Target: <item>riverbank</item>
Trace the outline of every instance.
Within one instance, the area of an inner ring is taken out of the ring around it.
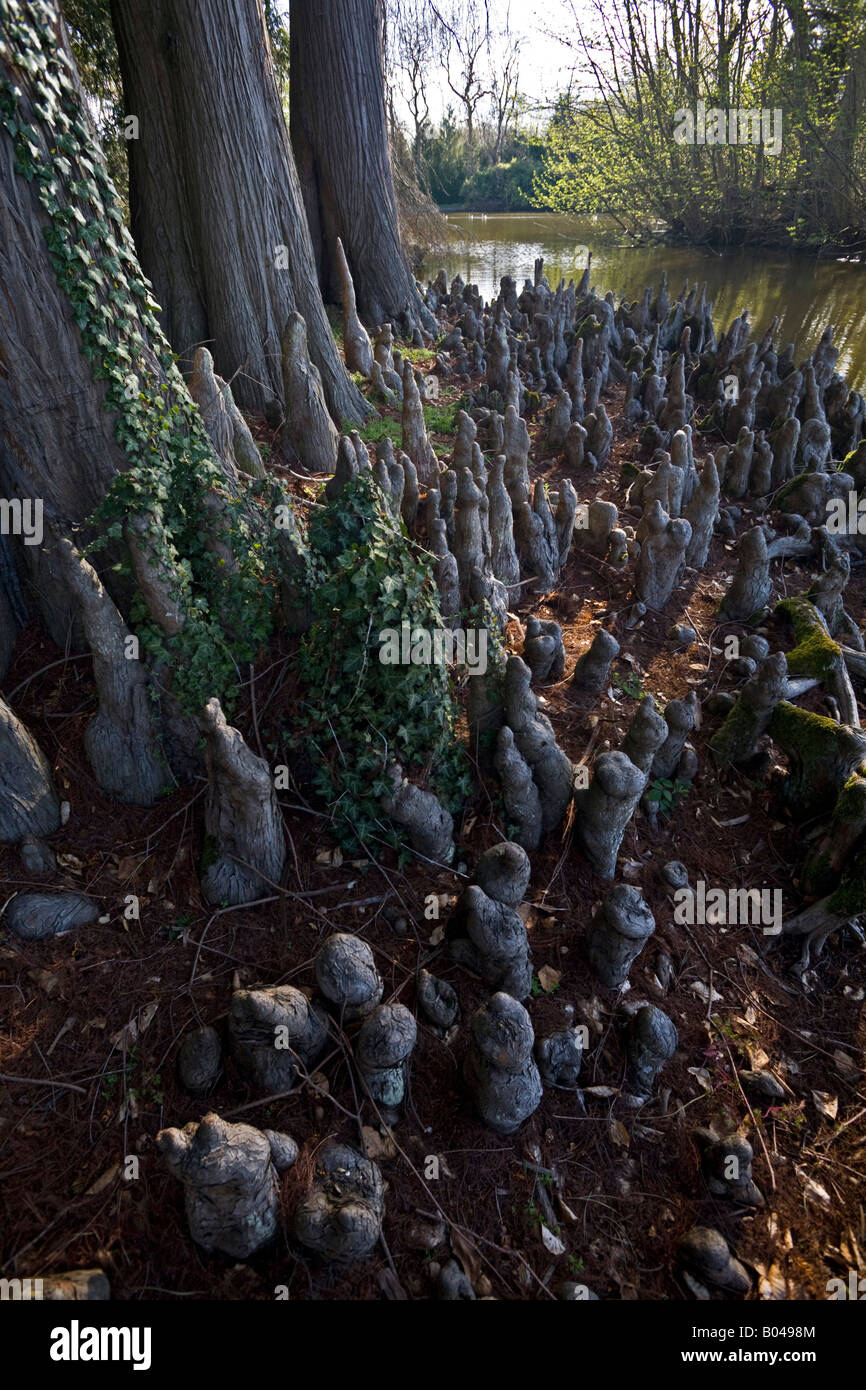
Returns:
[[[427,256],[418,277],[430,280],[443,267],[449,280],[459,273],[488,299],[494,298],[502,275],[513,274],[519,281],[532,277],[535,259],[542,256],[551,284],[579,278],[591,251],[595,282],[633,299],[667,270],[672,291],[678,291],[683,282],[706,284],[717,321],[725,325],[747,306],[756,325],[763,330],[778,315],[781,336],[794,342],[797,353],[805,352],[831,322],[841,353],[839,370],[846,373],[859,390],[866,384],[866,266],[848,261],[817,260],[796,252],[746,248],[720,253],[704,248],[658,244],[640,247],[623,244],[621,232],[610,218],[598,216],[579,218],[553,213],[494,213],[448,212],[446,219],[453,235],[447,252]]]
[[[649,246],[706,251],[717,255],[740,249],[787,254],[819,260],[848,260],[859,265],[866,261],[866,237],[854,229],[849,236],[840,235],[836,240],[815,238],[805,242],[792,242],[788,233],[752,239],[745,230],[734,234],[729,227],[717,235],[710,235],[698,242],[661,223],[646,236],[637,237],[626,231],[624,225],[616,222],[616,213],[608,213],[612,226],[612,236],[637,249],[643,249]],[[472,217],[541,215],[554,217],[562,215],[547,207],[511,209],[503,199],[485,199],[453,204],[437,204],[438,211],[446,218],[459,215]]]

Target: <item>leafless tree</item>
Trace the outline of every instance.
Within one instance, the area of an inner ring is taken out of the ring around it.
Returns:
[[[498,163],[516,115],[519,96],[519,65],[521,38],[512,36],[509,13],[500,36],[501,48],[499,53],[492,56],[489,68],[490,78],[491,107],[495,134],[492,152],[493,162]]]
[[[435,15],[429,0],[390,0],[388,21],[388,43],[389,67],[400,74],[402,91],[412,121],[411,146],[416,179],[422,180],[422,144],[430,117],[428,97],[431,72],[441,55],[444,30]]]
[[[487,60],[489,56],[491,35],[488,0],[450,0],[447,4],[430,2],[431,9],[444,37],[446,49],[447,84],[460,103],[465,114],[467,147],[471,151],[475,149],[477,114],[484,100],[492,94],[487,83],[489,76]]]

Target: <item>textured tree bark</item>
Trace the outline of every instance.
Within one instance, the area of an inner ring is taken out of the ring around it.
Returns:
[[[102,499],[116,472],[125,467],[125,454],[114,438],[113,417],[103,409],[104,384],[94,382],[91,366],[82,354],[80,337],[68,295],[60,288],[50,264],[42,229],[46,220],[38,204],[36,186],[15,175],[13,141],[0,127],[0,491],[4,497],[40,499],[64,520],[82,521]],[[0,75],[14,80],[15,74],[0,53]]]
[[[103,408],[105,384],[94,381],[91,365],[82,353],[80,335],[69,298],[59,284],[50,262],[43,231],[47,220],[38,202],[37,184],[16,175],[13,140],[0,126],[0,497],[41,505],[45,517],[54,517],[66,527],[81,523],[102,499],[116,473],[127,467],[126,455],[114,437],[114,417]],[[75,602],[42,546],[17,535],[2,538],[0,545],[0,620],[5,627],[0,649],[8,660],[15,628],[27,621],[35,606],[40,612],[54,640],[63,648],[72,633],[72,645],[80,648],[82,633],[74,616]],[[0,33],[0,78],[21,83],[11,50]],[[29,123],[42,129],[26,91],[20,108]],[[154,357],[142,365],[158,374],[160,367]],[[58,46],[66,47],[65,30],[57,29]]]
[[[417,327],[435,331],[435,322],[419,296],[400,239],[387,135],[382,58],[382,0],[292,0],[290,15],[291,89],[291,136],[324,296],[327,302],[339,302],[341,292],[336,240],[341,238],[353,279],[360,318],[375,328],[388,320],[410,337]]]
[[[165,332],[188,373],[196,345],[206,344],[238,403],[254,411],[282,398],[280,339],[290,313],[296,309],[306,320],[311,355],[321,372],[328,405],[337,420],[362,421],[370,411],[344,369],[322,303],[297,174],[276,85],[260,0],[156,0],[144,7],[136,0],[112,0],[111,11],[119,52],[127,113],[138,115],[140,139],[129,141],[131,228],[143,268],[154,286]]]
[[[60,825],[60,803],[54,787],[49,764],[29,732],[4,701],[0,700],[0,844],[17,844],[27,835],[39,836],[53,833]]]
[[[90,135],[59,9],[41,3],[21,6],[21,22],[10,22],[8,7],[0,6],[0,377],[0,498],[43,507],[28,514],[27,530],[0,538],[0,660],[6,665],[15,626],[28,618],[28,599],[35,599],[56,642],[67,644],[61,616],[76,617],[82,643],[92,649],[101,709],[85,735],[85,745],[101,785],[127,800],[148,805],[169,781],[156,736],[163,733],[168,761],[194,771],[198,731],[174,700],[168,661],[154,668],[163,708],[157,713],[148,699],[146,661],[137,666],[123,619],[136,586],[154,621],[170,639],[194,616],[196,597],[186,604],[193,585],[171,550],[171,529],[162,530],[158,490],[142,484],[142,508],[130,501],[123,522],[133,574],[120,584],[110,563],[104,567],[112,604],[95,572],[64,537],[92,540],[83,524],[121,473],[141,463],[145,438],[148,465],[156,455],[164,483],[172,471],[194,466],[203,444],[186,393],[151,311],[131,240],[124,228],[98,145]],[[0,839],[4,824],[49,834],[55,827],[56,798],[46,783],[45,762],[8,707],[0,703],[0,726],[6,727],[6,751],[0,746]],[[225,539],[225,498],[216,468],[216,484],[201,483],[199,533],[228,571],[235,558]],[[228,793],[220,805],[220,832],[231,845],[233,804]],[[237,484],[233,473],[224,473],[228,494]],[[110,330],[97,337],[94,321]]]
[[[41,508],[40,525],[28,533],[0,537],[0,679],[5,677],[16,631],[37,609],[60,650],[93,648],[97,681],[103,680],[102,709],[88,730],[88,749],[96,754],[94,770],[108,790],[145,803],[154,798],[167,773],[136,740],[152,711],[136,691],[127,660],[114,661],[107,651],[123,625],[90,565],[75,577],[49,537],[74,532],[79,543],[94,539],[83,523],[104,497],[117,475],[129,468],[129,456],[116,436],[118,413],[105,407],[106,384],[94,377],[69,293],[60,285],[45,236],[51,224],[39,200],[37,178],[27,180],[16,168],[14,142],[8,130],[0,125],[0,497],[28,502],[34,523]],[[0,80],[12,80],[20,89],[16,118],[27,123],[42,168],[56,147],[57,131],[33,102],[36,84],[20,61],[26,48],[11,26],[0,25]],[[6,759],[0,786],[0,822],[32,799],[28,775]],[[75,68],[59,11],[53,21],[28,9],[24,18],[32,38],[49,34],[67,60],[66,73],[77,87]],[[146,334],[138,338],[136,370],[170,393],[159,357]],[[69,183],[93,176],[99,146],[87,143],[66,155]],[[132,586],[113,571],[111,550],[102,557],[106,586],[119,607],[127,610]],[[55,821],[34,831],[46,834],[58,827]],[[82,148],[91,156],[87,169],[81,161]],[[78,89],[83,121],[84,98]],[[131,257],[132,242],[123,245]],[[131,690],[123,689],[126,673]]]

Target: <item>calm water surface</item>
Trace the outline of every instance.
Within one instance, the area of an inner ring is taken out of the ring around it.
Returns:
[[[450,278],[459,272],[465,280],[476,283],[485,300],[496,296],[501,275],[514,274],[520,289],[524,278],[532,278],[535,257],[544,256],[547,279],[554,288],[560,279],[578,278],[585,267],[588,250],[593,251],[593,282],[597,290],[635,299],[667,269],[670,294],[678,294],[684,282],[707,284],[718,334],[747,306],[757,338],[777,314],[781,321],[777,342],[795,342],[798,353],[805,355],[816,343],[827,324],[834,324],[836,344],[841,350],[838,368],[855,388],[866,392],[866,266],[846,262],[822,261],[770,251],[740,250],[721,255],[691,248],[656,247],[640,249],[614,244],[606,220],[544,213],[494,214],[448,214],[455,238],[447,254],[432,257],[424,267],[423,279],[431,279],[442,265]]]

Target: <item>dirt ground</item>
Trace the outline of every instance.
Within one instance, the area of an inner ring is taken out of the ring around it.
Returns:
[[[301,1161],[284,1177],[286,1210],[329,1135],[357,1145],[362,1125],[388,1185],[383,1240],[372,1257],[349,1271],[316,1265],[282,1232],[276,1245],[241,1264],[197,1249],[186,1233],[182,1189],[157,1160],[153,1141],[160,1128],[200,1118],[204,1108],[179,1089],[174,1061],[186,1030],[207,1023],[223,1029],[232,987],[290,982],[312,991],[315,951],[332,930],[354,931],[371,943],[385,984],[385,999],[415,1007],[415,975],[422,965],[454,984],[464,1022],[486,995],[483,986],[450,961],[440,933],[464,877],[419,863],[402,870],[389,850],[379,862],[342,860],[320,809],[297,792],[281,794],[290,851],[283,880],[259,906],[213,911],[201,903],[196,870],[202,846],[204,782],[185,787],[148,811],[111,802],[92,780],[81,741],[95,704],[89,657],[64,658],[35,623],[21,634],[4,694],[45,750],[70,809],[69,821],[51,840],[60,864],[52,886],[82,890],[102,904],[104,920],[56,940],[29,944],[0,930],[0,1269],[24,1277],[100,1265],[117,1299],[273,1299],[279,1285],[294,1299],[428,1298],[438,1266],[455,1253],[480,1294],[508,1300],[549,1299],[563,1279],[585,1283],[602,1299],[678,1300],[692,1297],[675,1265],[675,1243],[694,1223],[716,1226],[757,1276],[752,1297],[826,1299],[829,1278],[864,1272],[864,1072],[866,956],[861,935],[851,929],[832,937],[804,981],[791,971],[800,946],[750,927],[677,926],[660,866],[675,858],[710,886],[780,888],[787,915],[799,905],[796,882],[805,836],[779,811],[770,783],[716,771],[706,744],[721,721],[705,712],[693,740],[701,762],[697,781],[655,834],[639,810],[621,846],[619,877],[641,885],[658,923],[621,996],[596,984],[583,955],[583,931],[605,890],[562,827],[534,856],[527,922],[536,976],[529,1008],[536,1035],[582,1021],[591,1030],[580,1094],[546,1088],[542,1104],[518,1135],[502,1140],[475,1119],[460,1079],[467,1028],[446,1042],[420,1020],[405,1115],[390,1133],[353,1084],[347,1060],[352,1032],[319,1061],[314,1081],[280,1100],[253,1100],[229,1061],[208,1106],[224,1117],[290,1132],[302,1147]],[[631,576],[573,552],[556,591],[520,608],[509,630],[510,647],[521,651],[521,623],[531,611],[561,623],[569,661],[563,681],[539,689],[561,745],[577,763],[620,744],[643,689],[661,700],[736,688],[722,655],[721,638],[746,628],[718,623],[715,610],[735,563],[734,547],[715,537],[703,572],[690,571],[664,611],[628,632],[615,619],[628,606]],[[623,1102],[625,1012],[643,1001],[661,1005],[675,1021],[681,1043],[649,1103],[636,1112]],[[745,1126],[755,1150],[754,1175],[767,1204],[752,1212],[712,1199],[701,1180],[692,1128]],[[276,762],[277,725],[296,700],[292,644],[275,644],[249,673],[235,723]],[[608,694],[589,702],[569,689],[573,664],[603,619],[623,646]],[[480,782],[457,827],[457,866],[469,870],[480,852],[503,837],[493,792]],[[582,501],[600,494],[625,508],[623,465],[639,461],[635,438],[622,436],[616,390],[606,401],[616,431],[613,451],[602,473],[573,479]],[[784,1104],[750,1108],[736,1070],[767,1065],[786,1087]],[[28,879],[17,850],[0,848],[0,899],[45,884]],[[788,560],[773,566],[777,598],[807,587],[807,568]],[[680,651],[665,635],[680,620],[696,629],[698,642]],[[445,1223],[444,1242],[419,1249],[418,1223]],[[535,448],[533,470],[556,485],[559,464]],[[856,570],[846,605],[859,618],[866,590]],[[667,991],[654,973],[662,951],[674,962]],[[424,918],[429,894],[443,895],[440,921]],[[542,1227],[556,1234],[566,1253],[550,1254]],[[123,917],[129,894],[140,900],[140,920]],[[770,622],[772,647],[789,645]],[[698,457],[719,441],[698,439]]]

